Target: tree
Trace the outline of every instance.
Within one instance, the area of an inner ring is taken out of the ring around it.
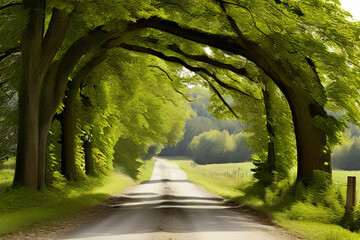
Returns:
[[[203,133],[198,136],[194,137],[190,144],[190,148],[194,155],[194,161],[199,164],[229,163],[250,161],[252,152],[249,149],[249,147],[246,141],[246,134],[240,133],[235,135],[231,135],[225,130],[221,132],[217,130],[210,130],[210,131]]]
[[[64,96],[68,78],[82,57],[91,50],[100,46],[110,39],[121,35],[122,30],[112,31],[106,31],[101,28],[94,29],[85,34],[83,28],[79,31],[78,21],[89,20],[89,15],[85,15],[89,5],[83,4],[75,4],[64,1],[55,1],[49,4],[44,0],[33,1],[23,0],[22,5],[27,12],[28,21],[21,42],[22,70],[19,93],[19,113],[17,158],[16,171],[14,182],[15,186],[25,185],[34,188],[41,188],[45,182],[45,168],[48,131],[53,117]],[[130,19],[131,13],[122,5],[117,4],[113,10],[122,10],[124,19]],[[109,19],[111,25],[116,18],[105,16],[97,16],[98,25],[104,23],[104,19]],[[75,36],[80,33],[84,35],[73,41],[74,38],[66,38],[69,27]],[[48,17],[47,12],[52,12],[50,21],[45,33],[45,22]],[[64,53],[60,47],[69,44],[67,49]],[[112,2],[101,6],[106,7],[115,4]],[[90,26],[96,26],[94,19]],[[91,7],[96,7],[99,2]],[[73,11],[75,7],[78,11]]]
[[[62,157],[61,155],[62,163],[62,174],[69,180],[76,180],[76,169],[75,146],[76,121],[75,108],[77,98],[79,94],[81,85],[84,85],[84,82],[88,75],[95,67],[106,59],[107,55],[103,53],[100,53],[91,58],[89,62],[77,72],[72,81],[68,83],[68,89],[65,94],[67,98],[64,98],[64,109],[60,116],[60,120],[62,128],[61,143],[62,141]],[[88,153],[91,151],[91,140],[87,139],[84,139],[85,159],[87,163],[86,165],[88,173],[94,173],[93,165],[92,160],[92,153]]]
[[[357,123],[359,119],[358,109],[353,105],[359,101],[359,94],[356,90],[359,65],[358,53],[351,51],[357,47],[359,28],[357,24],[346,20],[347,15],[337,4],[308,0],[306,4],[294,1],[290,4],[279,1],[268,1],[258,0],[249,2],[241,1],[180,1],[173,5],[172,1],[152,3],[148,1],[137,2],[141,5],[111,1],[104,3],[99,1],[74,3],[60,0],[48,3],[44,0],[24,0],[22,5],[27,11],[28,20],[21,43],[22,71],[19,94],[19,132],[16,174],[14,184],[30,186],[34,188],[43,186],[47,135],[53,117],[64,96],[68,79],[84,55],[95,49],[109,49],[120,46],[124,42],[129,41],[150,46],[148,39],[154,43],[154,33],[171,44],[179,40],[181,50],[183,45],[191,45],[191,54],[187,56],[183,54],[177,53],[181,59],[189,59],[196,52],[201,52],[201,43],[213,48],[215,54],[207,67],[190,65],[183,61],[175,61],[206,78],[209,86],[231,112],[231,108],[222,96],[219,87],[228,91],[240,91],[245,88],[244,78],[234,85],[229,84],[229,80],[217,78],[218,68],[227,68],[227,71],[234,71],[248,79],[247,72],[263,71],[281,90],[289,103],[294,122],[298,156],[298,180],[310,181],[314,170],[331,171],[330,156],[331,146],[335,144],[344,125],[343,119],[336,119],[327,115],[325,108],[342,112],[349,121]],[[169,52],[168,44],[157,44],[163,54]],[[230,56],[231,64],[218,64],[224,62],[225,55]],[[89,14],[94,8],[101,10],[97,16]],[[173,37],[174,35],[195,42],[191,43]],[[172,34],[172,36],[161,34],[149,28]],[[45,28],[45,20],[51,16],[50,24]],[[240,67],[234,67],[235,63],[239,63]],[[143,28],[142,35],[137,35]],[[198,58],[197,63],[205,58]]]
[[[325,110],[325,106],[336,105],[345,111],[351,121],[358,122],[359,113],[342,99],[353,99],[349,102],[357,102],[360,95],[342,81],[351,74],[352,79],[357,79],[357,70],[353,69],[354,64],[358,66],[358,59],[356,54],[347,54],[357,41],[353,34],[359,30],[356,24],[346,21],[347,14],[334,4],[310,2],[307,6],[295,4],[297,11],[280,1],[276,3],[264,1],[255,1],[243,5],[238,2],[226,2],[218,1],[221,9],[214,7],[219,16],[217,23],[224,23],[223,29],[230,31],[234,34],[222,34],[214,29],[206,32],[195,28],[188,27],[186,23],[178,24],[177,22],[155,18],[144,20],[137,23],[203,44],[242,56],[253,62],[275,82],[284,94],[291,108],[294,122],[297,143],[298,161],[298,181],[309,183],[314,170],[319,170],[331,172],[330,156],[330,146],[339,139],[337,132],[343,130],[343,122],[328,116]],[[257,19],[265,15],[270,19],[259,27]],[[349,33],[332,31],[334,25],[341,29],[345,29],[345,24]],[[325,88],[322,84],[330,77],[334,82]],[[321,21],[313,16],[315,11],[322,14]],[[326,91],[334,94],[331,98],[327,99]],[[329,47],[335,47],[337,51],[328,51]],[[344,90],[341,95],[335,85]],[[352,80],[350,86],[356,86],[356,82]],[[226,18],[228,22],[220,21],[221,17]],[[217,26],[208,23],[212,21],[208,19],[207,26]],[[254,22],[254,24],[246,25],[246,21]],[[325,80],[319,73],[327,75]],[[335,73],[341,74],[342,78],[337,77]],[[315,47],[310,47],[309,42],[313,43]],[[245,14],[249,14],[249,18],[245,18]],[[240,30],[240,26],[245,30]],[[337,69],[341,65],[341,70]],[[248,9],[256,9],[252,11]]]

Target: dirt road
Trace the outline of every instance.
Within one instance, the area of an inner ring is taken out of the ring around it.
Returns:
[[[292,237],[279,231],[275,227],[258,222],[237,210],[238,206],[224,202],[220,197],[208,192],[200,186],[188,182],[186,174],[174,165],[163,160],[157,159],[151,180],[129,189],[112,205],[114,209],[113,213],[95,222],[84,226],[61,237],[60,239],[131,239],[178,240],[182,239],[191,240],[203,239],[210,240],[229,240],[233,239],[256,240],[293,239]]]

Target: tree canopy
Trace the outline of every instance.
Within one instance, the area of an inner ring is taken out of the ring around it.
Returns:
[[[170,90],[177,96],[190,100],[185,90],[186,84],[198,84],[208,87],[213,94],[211,106],[213,114],[219,118],[252,118],[245,115],[257,108],[256,114],[264,113],[264,127],[255,130],[263,133],[262,137],[255,132],[255,138],[265,139],[262,144],[268,164],[267,171],[271,174],[277,168],[273,157],[279,152],[285,152],[283,132],[275,124],[284,122],[291,133],[288,137],[294,144],[281,161],[286,162],[287,156],[293,156],[296,147],[297,167],[297,180],[309,183],[316,170],[331,173],[331,150],[341,139],[341,133],[349,122],[359,125],[359,64],[359,22],[353,21],[348,13],[341,9],[338,1],[308,0],[304,1],[286,0],[174,1],[110,1],[27,0],[12,2],[1,0],[0,56],[1,86],[10,89],[1,93],[10,102],[11,97],[17,92],[19,113],[18,118],[17,162],[14,184],[20,186],[24,185],[34,188],[42,188],[45,183],[49,152],[48,136],[58,114],[62,127],[63,139],[74,134],[74,128],[67,128],[76,122],[78,131],[94,136],[94,155],[110,159],[113,151],[104,146],[114,146],[123,131],[123,136],[137,142],[131,135],[139,129],[146,142],[175,143],[181,132],[173,119],[184,119],[182,112],[174,109],[178,105],[169,94]],[[63,173],[71,179],[74,173],[74,150],[79,144],[67,145],[62,141]],[[79,118],[74,118],[74,99],[84,105],[77,111]],[[192,72],[181,78],[182,67]],[[327,111],[339,114],[338,118],[328,115]],[[92,120],[84,119],[83,114],[92,116]],[[157,118],[150,118],[150,114],[157,114]],[[234,102],[229,102],[227,96],[231,96]],[[58,143],[54,143],[49,148],[55,148]],[[84,141],[78,134],[77,141]],[[154,85],[147,79],[154,79]],[[124,79],[130,81],[122,85]],[[244,112],[244,104],[249,110]],[[102,143],[106,138],[110,143]],[[138,65],[147,65],[146,69]]]

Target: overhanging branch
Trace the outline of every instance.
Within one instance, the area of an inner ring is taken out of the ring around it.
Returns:
[[[15,53],[17,53],[21,51],[21,47],[20,46],[16,46],[18,47],[11,48],[1,53],[0,54],[0,61]]]
[[[177,63],[192,71],[196,73],[203,73],[214,79],[220,86],[225,88],[229,90],[232,90],[252,98],[259,100],[259,99],[240,90],[239,89],[229,85],[219,79],[217,76],[206,69],[201,67],[195,67],[190,65],[183,60],[179,58],[172,56],[168,56],[162,53],[146,47],[139,46],[123,43],[119,45],[119,47],[132,51],[146,53],[160,58],[166,61]]]
[[[221,94],[211,82],[212,81],[210,81],[206,78],[202,76],[203,80],[204,78],[205,80],[209,85],[214,92],[219,98],[223,103],[236,118],[240,118],[239,117],[236,113],[232,108],[222,96]]]
[[[11,2],[3,6],[0,6],[0,10],[3,10],[10,7],[17,6],[21,5],[23,3],[15,2]]]
[[[174,81],[170,76],[165,70],[158,66],[152,65],[148,65],[148,67],[156,68],[163,72],[170,80],[171,81],[173,82]]]
[[[256,20],[253,14],[248,7],[241,5],[237,3],[234,3],[221,0],[216,0],[220,5],[223,12],[226,13],[227,17],[228,20],[231,26],[239,36],[239,37],[243,37],[243,36],[239,28],[236,23],[235,19],[230,16],[227,12],[226,8],[224,4],[234,5],[244,9],[249,13],[254,23],[254,27],[265,36],[271,39],[271,38],[258,27]]]
[[[214,74],[208,71],[207,69],[199,67],[195,67],[188,64],[186,62],[179,58],[171,56],[167,56],[161,52],[156,51],[152,49],[140,46],[132,45],[124,43],[123,43],[119,45],[119,47],[132,51],[144,53],[145,53],[158,57],[166,61],[172,62],[180,64],[191,71],[192,71],[198,74],[206,80],[214,91],[215,93],[229,110],[234,114],[234,116],[238,118],[237,114],[235,112],[225,100],[221,95],[220,93],[214,86],[209,80],[203,77],[202,74],[205,74],[210,77],[222,87],[226,89],[235,91],[246,96],[259,100],[255,97],[246,93],[223,82]]]
[[[245,69],[247,68],[238,68],[230,64],[224,63],[213,59],[205,55],[195,55],[189,54],[180,49],[177,44],[173,44],[168,46],[169,49],[184,56],[184,57],[197,61],[206,63],[211,65],[217,67],[231,71],[239,75],[244,76],[250,80],[250,81],[255,82],[253,78],[250,73]]]
[[[291,6],[287,3],[280,0],[274,0],[277,4],[281,4],[285,6],[289,11],[295,14],[300,17],[304,16],[305,15],[301,10],[301,9],[295,7],[295,8]]]
[[[191,99],[182,92],[177,89],[176,88],[172,86],[172,87],[174,90],[175,91],[181,95],[187,100],[185,101],[191,102],[195,102],[195,100],[193,99]],[[174,81],[170,76],[165,70],[158,66],[152,65],[147,66],[150,67],[156,68],[163,72],[170,80],[171,81],[173,82]]]

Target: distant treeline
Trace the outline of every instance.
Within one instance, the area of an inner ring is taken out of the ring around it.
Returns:
[[[196,163],[200,164],[223,163],[243,162],[247,161],[251,161],[251,154],[252,154],[246,141],[247,136],[243,133],[239,133],[235,135],[230,135],[227,130],[221,132],[217,130],[211,130],[208,132],[203,133],[198,136],[194,137],[190,144],[190,148],[193,154],[193,159]]]
[[[223,163],[251,161],[251,151],[247,148],[249,147],[246,141],[246,135],[241,133],[244,127],[239,120],[225,120],[219,121],[207,111],[210,105],[209,99],[211,95],[207,89],[197,87],[193,87],[190,92],[191,98],[197,100],[190,104],[193,111],[193,116],[187,120],[182,140],[172,147],[167,147],[161,151],[160,156],[186,156],[193,157],[196,162],[200,164],[217,163]]]
[[[344,136],[344,139],[341,145],[336,146],[333,151],[332,156],[333,167],[336,169],[351,170],[360,170],[360,131],[358,127],[351,125],[349,130],[347,130]]]

